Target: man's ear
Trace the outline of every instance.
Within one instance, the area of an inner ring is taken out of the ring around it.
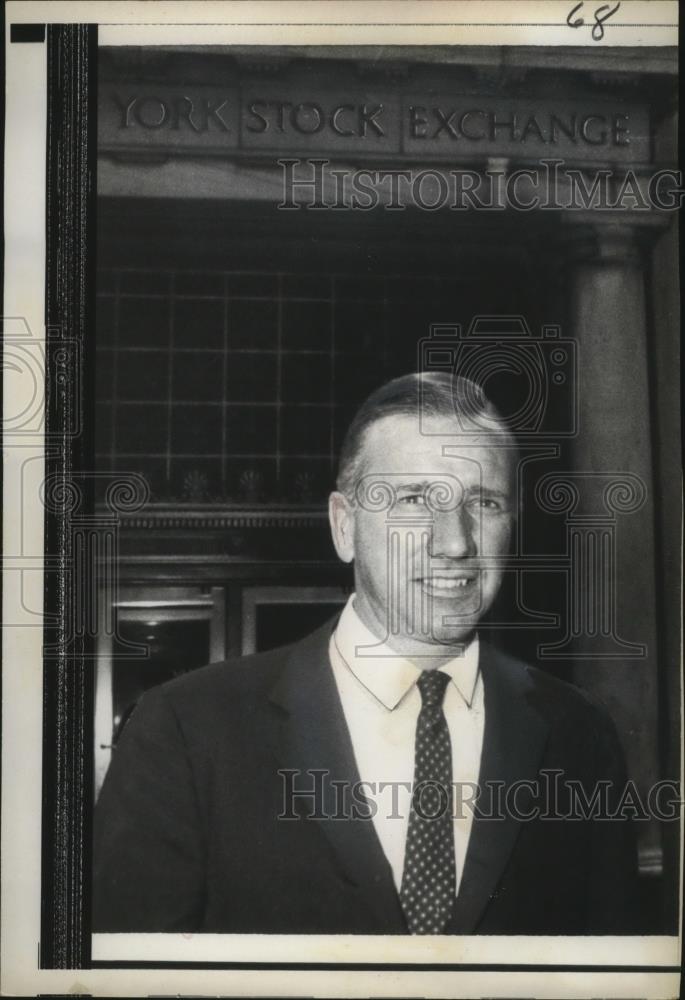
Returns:
[[[341,492],[333,491],[329,498],[329,520],[333,542],[339,558],[346,563],[352,562],[354,555],[353,529],[354,525],[354,511],[348,499]]]

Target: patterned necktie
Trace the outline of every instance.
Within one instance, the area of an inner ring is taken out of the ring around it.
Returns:
[[[437,670],[422,672],[417,684],[422,697],[422,707],[417,720],[415,748],[414,792],[409,820],[400,898],[409,929],[412,934],[440,934],[449,918],[454,903],[456,878],[452,808],[452,766],[450,737],[442,704],[449,676]]]

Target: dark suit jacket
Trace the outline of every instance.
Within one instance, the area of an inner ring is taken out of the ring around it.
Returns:
[[[331,623],[296,645],[192,672],[144,695],[117,747],[95,811],[94,931],[195,931],[214,932],[403,934],[408,932],[390,870],[370,819],[277,818],[284,810],[284,780],[278,769],[302,771],[296,785],[312,787],[307,769],[326,769],[332,780],[358,781],[352,748],[328,658]],[[631,832],[626,822],[494,819],[475,816],[462,882],[448,933],[519,934],[621,933],[631,931],[635,862]],[[622,755],[610,719],[574,688],[514,660],[481,641],[486,717],[480,784],[535,779],[541,769],[560,769],[563,778],[580,781],[588,794],[597,779],[623,783]],[[326,782],[326,815],[335,816],[334,787]],[[312,813],[312,802],[299,798],[301,813]]]

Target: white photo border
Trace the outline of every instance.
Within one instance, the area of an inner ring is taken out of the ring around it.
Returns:
[[[45,452],[45,435],[41,426],[16,443],[5,439],[3,622],[2,945],[2,992],[9,994],[85,992],[97,996],[153,994],[376,996],[574,996],[671,997],[679,992],[680,937],[558,939],[469,937],[440,939],[348,937],[173,935],[95,935],[92,942],[93,968],[39,969],[43,715],[42,612],[44,511],[36,481],[19,491],[20,471],[29,459],[39,466]],[[11,44],[10,23],[100,23],[99,44],[220,44],[359,44],[437,44],[481,44],[570,45],[564,19],[573,4],[543,1],[516,4],[516,24],[511,23],[513,4],[478,3],[480,23],[468,20],[475,5],[444,0],[430,3],[287,3],[158,3],[30,3],[15,1],[7,4],[7,95],[5,169],[5,268],[4,315],[25,323],[40,372],[45,354],[45,257],[47,81],[46,44]],[[630,0],[628,22],[607,32],[604,45],[674,45],[677,38],[677,3]],[[17,386],[5,375],[5,406],[11,405]],[[447,11],[453,23],[435,28]],[[14,600],[20,580],[23,601]]]

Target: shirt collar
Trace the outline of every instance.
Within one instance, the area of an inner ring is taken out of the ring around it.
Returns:
[[[375,635],[363,624],[353,605],[354,593],[349,599],[343,611],[332,639],[341,658],[360,683],[389,710],[395,709],[416,682],[421,673],[421,667],[409,659],[400,656],[385,642],[379,642]],[[476,633],[461,656],[456,657],[441,666],[440,670],[448,674],[466,705],[470,708],[474,695],[479,671],[478,638]],[[365,654],[360,651],[365,647],[374,647]]]

